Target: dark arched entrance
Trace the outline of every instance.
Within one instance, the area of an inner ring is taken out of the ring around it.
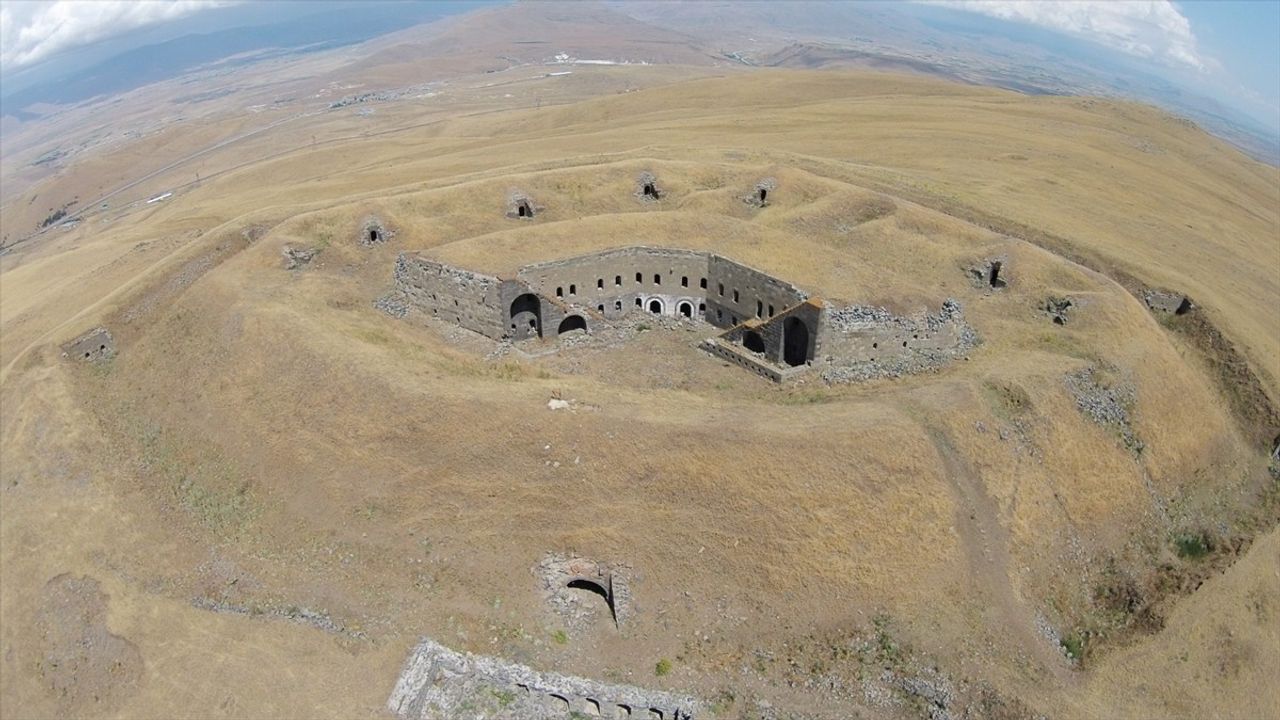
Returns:
[[[783,359],[789,366],[797,366],[805,364],[808,360],[809,344],[809,329],[802,319],[791,317],[785,320],[783,327]]]
[[[584,591],[598,596],[603,599],[609,610],[612,619],[617,622],[613,601],[610,592],[601,584],[592,580],[578,578],[568,581],[566,588]]]
[[[692,318],[693,310],[693,305],[689,302],[680,302],[677,309],[680,315],[688,318]]]
[[[510,331],[513,338],[520,339],[537,336],[541,336],[540,302],[537,296],[531,293],[526,293],[518,296],[512,301],[510,308]]]
[[[563,334],[573,331],[587,331],[587,325],[585,319],[580,315],[573,314],[565,317],[558,327],[558,334]]]
[[[743,346],[748,350],[758,353],[765,353],[765,344],[761,335],[754,331],[746,331],[743,336]]]
[[[649,301],[648,308],[651,313],[656,314],[662,314],[664,309],[661,300],[655,298]]]

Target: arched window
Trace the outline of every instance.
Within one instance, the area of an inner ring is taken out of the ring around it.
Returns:
[[[597,280],[597,289],[603,289],[604,285],[604,280],[605,279],[601,278]]]
[[[653,281],[654,285],[661,285],[661,275],[659,274],[654,274],[653,278],[654,277]]]
[[[576,285],[572,284],[569,287],[569,293],[571,296],[576,295]]]
[[[622,279],[620,275],[616,275],[618,276],[615,276],[615,286],[621,286],[622,284]]]
[[[757,299],[756,308],[756,317],[759,318],[763,316],[763,302]]]
[[[682,276],[681,283],[682,287],[688,287],[688,277],[686,276]]]
[[[642,281],[642,273],[638,272],[635,275],[635,282],[637,283],[641,283]]]
[[[559,297],[563,297],[563,287],[557,287],[556,290],[556,296]]]

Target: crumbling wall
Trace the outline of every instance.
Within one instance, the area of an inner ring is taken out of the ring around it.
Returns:
[[[1143,299],[1148,308],[1153,311],[1179,315],[1187,313],[1194,307],[1188,297],[1180,293],[1169,291],[1149,289],[1143,292]]]
[[[661,718],[665,720],[690,720],[702,715],[701,703],[690,697],[624,685],[608,684],[584,678],[536,671],[529,667],[497,658],[454,651],[425,637],[411,654],[387,702],[387,709],[403,720],[452,720],[459,717],[522,720],[562,720],[574,713],[595,717]]]
[[[99,362],[107,360],[114,356],[116,352],[115,343],[109,331],[103,327],[96,327],[63,346],[63,357],[88,362]]]
[[[894,377],[937,368],[966,353],[977,344],[977,335],[964,319],[961,306],[955,300],[947,299],[937,313],[924,312],[911,316],[897,316],[882,308],[853,305],[828,309],[822,354],[824,364],[823,378],[830,382],[844,382],[883,377]]]
[[[505,333],[503,308],[510,306],[502,304],[502,283],[497,278],[463,270],[416,255],[401,253],[397,258],[395,269],[395,280],[397,287],[412,305],[441,320],[452,323],[495,339],[501,339]]]

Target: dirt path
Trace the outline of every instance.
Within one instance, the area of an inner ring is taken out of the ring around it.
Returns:
[[[993,636],[1004,635],[1017,651],[1025,654],[1049,671],[1060,685],[1073,684],[1076,680],[1064,656],[1037,630],[1035,612],[1016,596],[1010,579],[1009,534],[998,518],[998,507],[968,464],[960,457],[942,429],[925,425],[925,430],[943,463],[944,470],[956,496],[958,511],[956,525],[976,589],[988,597],[997,622],[990,630]]]

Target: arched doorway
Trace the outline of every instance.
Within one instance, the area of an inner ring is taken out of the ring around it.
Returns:
[[[693,307],[691,303],[686,301],[681,301],[678,305],[677,309],[679,314],[687,318],[692,318],[693,312]]]
[[[755,331],[746,331],[743,336],[743,346],[748,350],[758,353],[765,353],[765,344],[761,335]]]
[[[802,319],[795,317],[788,317],[784,323],[783,328],[783,359],[789,366],[797,366],[805,364],[808,360],[810,335],[808,327]]]
[[[541,336],[540,302],[537,296],[531,293],[525,293],[516,297],[512,302],[510,308],[511,325],[510,330],[513,337],[519,339],[537,336]]]
[[[587,331],[587,325],[585,320],[581,315],[573,314],[565,317],[558,327],[558,334],[562,335],[568,332],[577,331]]]
[[[651,313],[660,315],[664,313],[664,307],[662,302],[660,299],[654,298],[649,301],[648,308]]]
[[[608,589],[603,585],[595,581],[581,578],[576,578],[569,581],[566,585],[567,588],[581,591],[598,596],[603,599],[609,611],[611,618],[616,624],[617,620],[612,597]]]

